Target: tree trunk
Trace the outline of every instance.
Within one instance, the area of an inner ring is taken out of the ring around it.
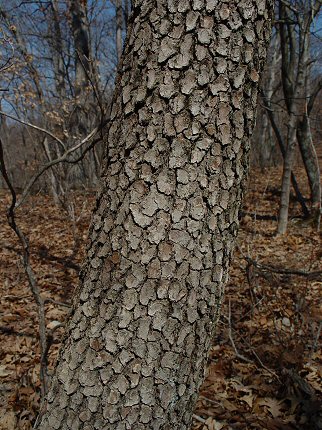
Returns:
[[[306,96],[309,56],[310,25],[314,16],[314,9],[316,5],[310,4],[308,11],[305,5],[302,14],[296,14],[296,21],[291,24],[293,16],[291,7],[284,2],[280,0],[279,4],[280,12],[280,34],[282,58],[282,79],[285,102],[289,116],[287,138],[287,143],[286,154],[284,160],[280,207],[279,221],[278,226],[277,233],[282,234],[286,233],[287,228],[289,197],[285,194],[290,192],[290,182],[293,156],[296,146],[296,140],[299,116],[307,113],[307,103]],[[299,34],[296,33],[297,28]]]
[[[59,182],[52,168],[48,170],[47,174],[50,180],[51,190],[53,199],[55,204],[58,205],[59,203],[59,196],[60,192],[59,187]],[[42,144],[48,161],[52,161],[52,158],[49,145],[48,146],[48,141],[47,136],[43,139]]]
[[[170,0],[146,1],[138,0],[133,3],[125,49],[120,65],[106,139],[107,151],[104,159],[102,184],[92,222],[87,258],[68,329],[67,340],[62,350],[47,402],[35,428],[42,429],[136,429],[189,429],[199,387],[203,380],[205,363],[219,312],[238,223],[238,217],[248,164],[249,140],[254,123],[259,75],[262,69],[270,34],[270,16],[274,10],[272,2],[235,0],[230,2],[191,0],[180,1]]]
[[[272,154],[272,150],[274,146],[271,129],[272,127],[269,120],[269,116],[267,110],[266,110],[263,116],[262,121],[261,136],[260,138],[261,142],[259,147],[260,155],[259,153],[260,167],[263,168],[268,166],[271,160]],[[267,101],[271,106],[271,101],[274,91],[274,83],[276,86],[276,69],[279,59],[278,38],[276,33],[272,39],[270,46],[271,53],[271,57],[269,62],[267,65],[267,73],[265,85],[265,96],[267,97]]]
[[[71,0],[70,5],[70,9],[72,20],[72,29],[75,51],[75,95],[80,96],[89,84],[90,66],[90,57],[89,34],[86,6],[88,1],[76,0]]]
[[[283,163],[286,155],[286,146],[282,136],[275,120],[274,114],[272,109],[271,100],[267,99],[266,95],[262,94],[262,99],[269,119],[277,141],[283,157]],[[302,209],[303,215],[306,219],[309,215],[309,211],[306,205],[305,200],[299,188],[294,172],[291,172],[291,180],[292,184],[297,200],[300,204]]]
[[[287,140],[287,146],[283,162],[283,170],[281,190],[280,207],[277,232],[279,234],[285,234],[287,230],[288,220],[289,207],[290,195],[291,179],[292,167],[296,145],[296,117],[293,115],[290,120]]]
[[[64,61],[63,56],[63,42],[60,25],[60,19],[58,7],[57,0],[52,0],[50,3],[51,9],[51,13],[49,19],[49,25],[51,29],[52,45],[52,57],[55,75],[54,76],[55,80],[56,90],[61,102],[66,95],[65,82],[65,77],[66,77]]]
[[[115,1],[116,15],[116,46],[117,58],[118,62],[120,61],[122,53],[123,47],[122,37],[123,17],[122,4],[122,0],[117,0]]]
[[[307,175],[311,192],[312,212],[312,216],[315,218],[319,218],[321,213],[321,194],[320,171],[318,159],[312,139],[309,121],[309,117],[306,115],[304,115],[302,120],[298,122],[297,135],[297,139],[299,144],[300,150]]]
[[[74,87],[75,95],[75,111],[72,120],[72,128],[74,128],[73,132],[81,136],[85,136],[88,132],[90,128],[89,110],[88,107],[90,104],[88,88],[90,87],[91,66],[90,59],[89,25],[87,15],[87,0],[70,0],[71,25],[74,42],[75,56],[75,83]]]

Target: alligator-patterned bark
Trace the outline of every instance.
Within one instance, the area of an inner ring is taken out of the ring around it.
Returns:
[[[67,337],[44,409],[36,427],[43,430],[60,429],[107,430],[190,429],[193,410],[204,375],[205,363],[219,312],[238,224],[238,217],[248,166],[249,141],[254,125],[259,77],[262,69],[270,36],[273,2],[262,0],[152,0],[136,0],[133,4],[126,43],[118,73],[109,127],[106,136],[107,151],[103,164],[102,184],[92,222],[88,252],[67,333]]]

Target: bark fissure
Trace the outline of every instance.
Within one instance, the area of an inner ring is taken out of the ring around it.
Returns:
[[[110,123],[106,139],[107,149],[103,167],[102,187],[92,222],[87,257],[68,330],[68,337],[62,352],[43,414],[37,427],[43,429],[189,429],[194,405],[204,374],[204,366],[219,311],[238,223],[238,213],[245,183],[248,161],[249,139],[254,125],[259,75],[262,69],[270,34],[269,12],[273,3],[260,0],[233,1],[226,3],[215,0],[173,0],[133,1],[133,13],[130,18],[128,34],[118,73]]]

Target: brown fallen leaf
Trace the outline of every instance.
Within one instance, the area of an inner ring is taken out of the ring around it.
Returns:
[[[255,402],[256,406],[264,406],[270,413],[273,417],[274,418],[276,418],[282,415],[281,405],[283,401],[272,398],[267,397],[265,398],[257,398]]]

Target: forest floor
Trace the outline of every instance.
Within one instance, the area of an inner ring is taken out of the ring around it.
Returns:
[[[280,169],[273,168],[263,172],[253,169],[250,176],[249,188],[244,204],[239,235],[221,316],[209,359],[208,375],[202,387],[194,416],[193,430],[265,429],[272,430],[305,430],[322,429],[322,354],[319,341],[322,337],[321,275],[306,273],[321,270],[320,236],[315,227],[301,219],[298,205],[292,201],[288,233],[283,236],[276,236],[280,178]],[[21,247],[5,220],[5,208],[10,205],[9,193],[1,192],[0,197],[0,297],[0,430],[31,429],[39,406],[39,345],[37,331],[37,309],[30,291],[19,254]],[[47,298],[46,307],[47,327],[54,332],[49,354],[50,369],[53,368],[63,333],[60,323],[64,323],[70,309],[60,304],[70,302],[78,278],[77,274],[83,258],[88,226],[95,197],[89,193],[77,193],[70,199],[68,211],[55,206],[50,198],[41,194],[31,197],[18,213],[17,221],[30,242],[31,262],[43,295]],[[305,173],[299,170],[296,178],[305,178]]]

